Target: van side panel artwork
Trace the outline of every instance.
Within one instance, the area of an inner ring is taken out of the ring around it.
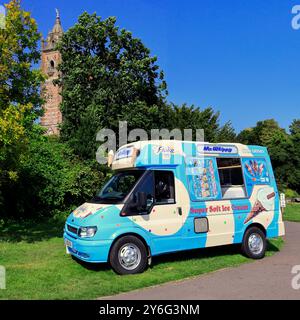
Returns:
[[[174,251],[241,243],[252,256],[259,258],[263,256],[265,248],[264,238],[278,237],[284,235],[284,228],[276,183],[267,149],[260,146],[247,146],[239,144],[215,144],[166,140],[137,142],[121,147],[114,157],[112,167],[116,173],[95,199],[76,209],[67,220],[64,235],[67,251],[78,258],[90,262],[110,262],[117,273],[132,273],[141,272],[144,267],[139,267],[144,258]]]

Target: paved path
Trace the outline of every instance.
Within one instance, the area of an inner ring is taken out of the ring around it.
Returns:
[[[252,263],[242,265],[238,267],[225,269],[186,280],[178,281],[130,292],[104,298],[117,300],[130,299],[162,300],[167,299],[175,300],[180,299],[190,299],[194,300],[199,299],[300,299],[300,290],[294,290],[291,285],[292,276],[291,270],[294,265],[300,265],[300,223],[285,222],[286,229],[285,244],[282,250],[271,257],[268,257],[261,260],[257,260]]]

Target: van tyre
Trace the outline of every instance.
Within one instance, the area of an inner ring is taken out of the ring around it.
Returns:
[[[115,272],[122,275],[129,274],[134,274],[143,272],[147,266],[147,250],[143,242],[138,238],[134,236],[124,236],[116,241],[113,245],[110,254],[109,260],[111,266]]]
[[[265,256],[266,246],[266,237],[263,231],[257,227],[249,227],[251,228],[247,229],[244,235],[242,245],[242,252],[248,257],[254,259],[260,259],[264,257]]]

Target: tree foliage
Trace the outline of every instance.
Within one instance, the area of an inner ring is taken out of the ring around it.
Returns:
[[[220,113],[215,111],[210,107],[202,109],[193,105],[189,106],[185,104],[179,106],[171,103],[169,114],[170,121],[170,125],[171,129],[176,128],[180,129],[183,132],[184,129],[193,129],[193,140],[197,139],[196,138],[196,129],[204,129],[204,140],[208,142],[225,142],[229,141],[233,142],[236,136],[233,128],[230,122],[226,123],[222,127],[219,122]]]
[[[41,36],[37,29],[36,21],[31,17],[30,13],[23,10],[20,5],[20,0],[12,0],[6,6],[7,12],[5,24],[5,28],[0,29],[0,110],[3,110],[13,105],[17,108],[23,106],[31,104],[33,108],[27,108],[25,115],[26,125],[30,126],[40,113],[42,101],[40,94],[40,86],[44,78],[40,70],[32,68],[35,64],[39,63],[40,57],[40,53],[38,47],[38,42]]]
[[[61,136],[63,140],[68,140],[71,146],[82,156],[87,158],[94,157],[95,149],[95,140],[97,131],[102,128],[109,128],[118,131],[119,120],[128,121],[128,129],[141,128],[148,130],[152,127],[156,120],[156,127],[160,128],[159,120],[163,114],[164,100],[166,89],[163,73],[156,63],[156,57],[151,57],[150,52],[139,39],[133,37],[131,33],[123,29],[119,29],[115,24],[116,19],[112,17],[103,20],[95,14],[83,13],[79,18],[77,23],[64,34],[58,48],[62,55],[62,62],[59,68],[62,76],[58,82],[62,87],[62,93],[63,101],[61,107],[64,121],[62,125]],[[82,143],[83,133],[86,144]]]
[[[34,64],[38,63],[40,56],[38,49],[38,41],[40,37],[35,20],[31,17],[29,12],[22,10],[20,6],[20,1],[16,0],[12,0],[6,5],[7,13],[5,20],[5,28],[0,29],[0,207],[4,200],[3,190],[8,187],[18,179],[19,173],[19,162],[21,155],[25,152],[29,134],[32,130],[32,126],[38,115],[42,101],[40,97],[39,87],[44,78],[40,71],[32,68]]]
[[[275,174],[281,188],[282,189],[288,187],[297,191],[300,192],[300,154],[299,150],[300,136],[300,120],[294,120],[290,126],[290,132],[288,133],[285,129],[281,128],[277,122],[273,119],[268,119],[263,121],[258,121],[255,127],[246,129],[240,132],[238,136],[239,141],[246,144],[261,145],[267,147],[275,170]]]
[[[19,179],[8,185],[3,192],[4,199],[3,210],[3,216],[23,217],[52,216],[58,213],[70,210],[91,198],[103,182],[104,174],[97,169],[96,165],[91,162],[85,162],[76,157],[70,147],[58,141],[58,139],[44,136],[40,136],[29,140],[28,152],[23,154],[20,160],[20,168]]]

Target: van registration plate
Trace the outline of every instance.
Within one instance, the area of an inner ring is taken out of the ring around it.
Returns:
[[[73,244],[70,240],[66,239],[65,240],[65,245],[68,247],[73,248]]]

